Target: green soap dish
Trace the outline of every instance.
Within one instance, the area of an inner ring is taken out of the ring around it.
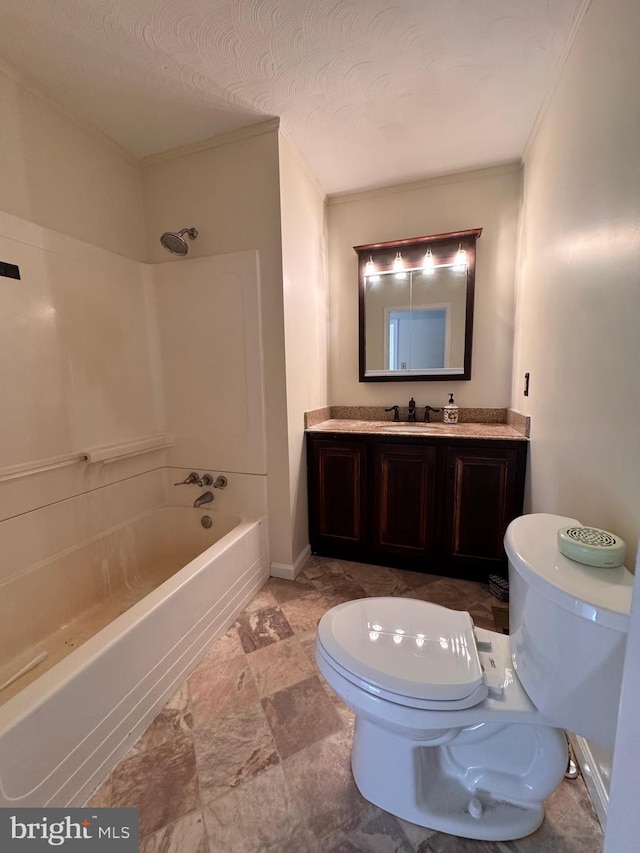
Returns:
[[[563,527],[558,532],[558,546],[561,553],[565,556],[575,561],[592,567],[605,568],[615,568],[623,565],[626,554],[626,544],[622,539],[613,534],[606,531],[590,527]]]

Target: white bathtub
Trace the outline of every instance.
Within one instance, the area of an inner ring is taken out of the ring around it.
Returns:
[[[269,577],[264,520],[243,518],[205,508],[166,507],[143,515],[95,538],[16,578],[14,592],[3,597],[9,615],[22,600],[24,574],[41,577],[46,591],[88,615],[51,633],[49,622],[61,620],[60,611],[48,620],[45,593],[35,593],[35,623],[20,640],[28,649],[15,649],[14,661],[26,660],[39,650],[48,651],[41,668],[53,663],[41,676],[37,668],[24,679],[36,678],[0,706],[0,807],[80,805],[140,735],[181,682]],[[203,529],[199,520],[206,514],[214,520],[211,530]],[[16,637],[5,625],[4,656],[8,657],[6,645]],[[102,628],[106,614],[128,608]],[[61,659],[62,652],[92,633],[84,642]],[[64,578],[68,588],[56,586]],[[20,688],[19,680],[8,691]]]

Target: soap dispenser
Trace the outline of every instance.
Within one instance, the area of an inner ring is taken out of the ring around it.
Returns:
[[[459,408],[455,403],[453,393],[449,393],[449,402],[443,407],[444,415],[443,419],[444,423],[454,424],[458,423]]]

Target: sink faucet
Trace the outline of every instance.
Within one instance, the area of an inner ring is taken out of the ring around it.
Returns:
[[[384,409],[385,413],[386,412],[394,411],[394,415],[393,419],[395,423],[399,421],[399,407],[398,405],[394,405]]]
[[[409,402],[407,420],[409,422],[416,422],[416,406],[414,398],[412,397]]]
[[[440,412],[440,408],[434,408],[428,405],[426,405],[424,411],[424,422],[429,424],[430,420],[430,412]]]
[[[194,507],[198,508],[204,505],[213,501],[214,497],[211,491],[206,491],[194,501]]]

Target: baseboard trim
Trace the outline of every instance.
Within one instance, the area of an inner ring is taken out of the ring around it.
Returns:
[[[580,736],[568,732],[570,742],[573,749],[590,797],[600,823],[604,831],[606,826],[609,796],[605,782],[597,762],[594,757],[588,741]]]
[[[271,562],[270,567],[270,573],[272,577],[290,580],[295,580],[311,553],[310,545],[307,544],[293,564],[287,564]]]

